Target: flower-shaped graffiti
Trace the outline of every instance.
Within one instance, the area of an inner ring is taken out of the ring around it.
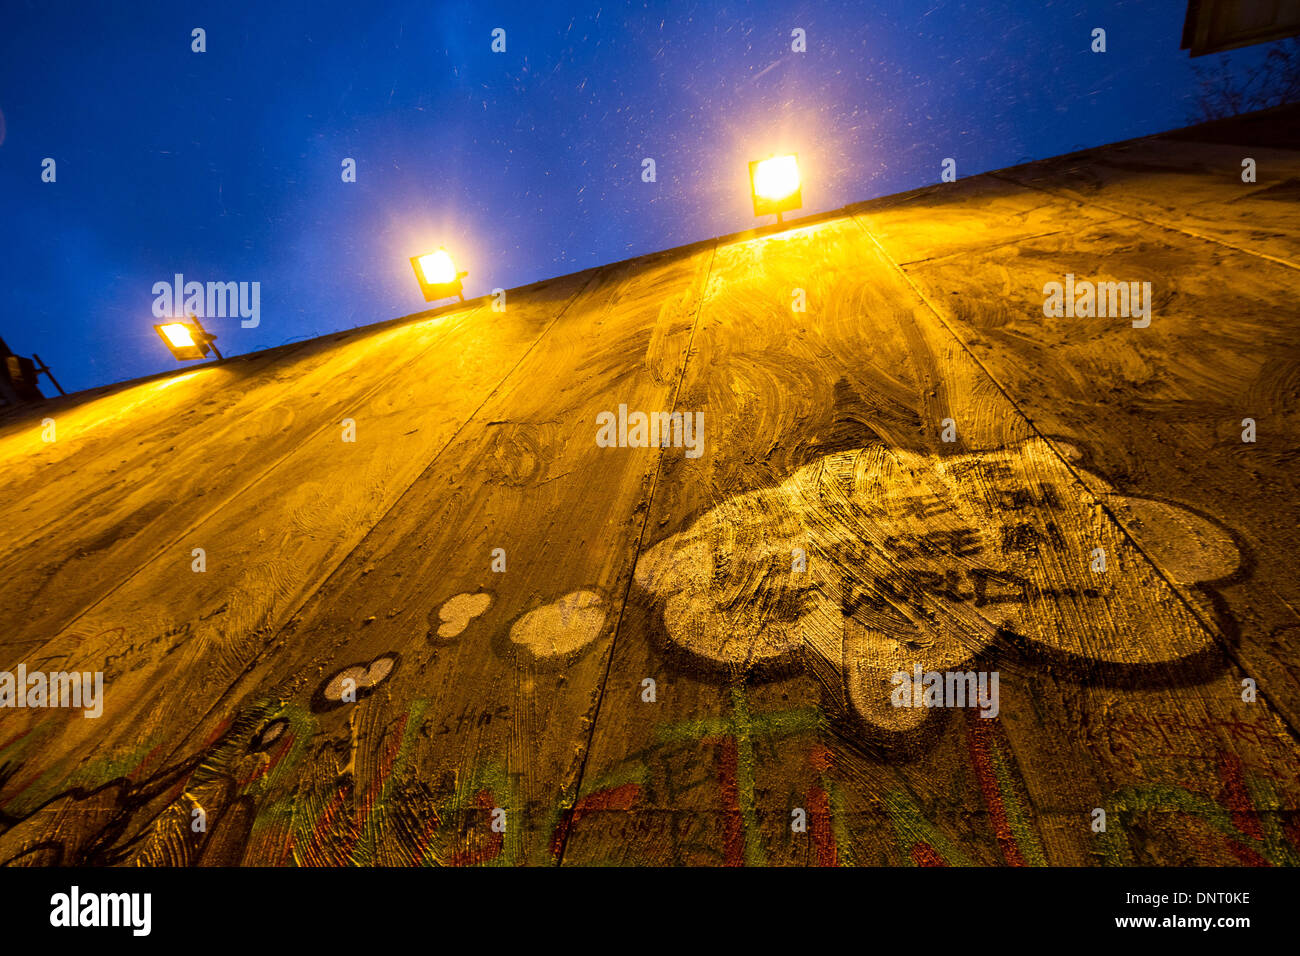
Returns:
[[[1089,480],[1090,492],[1047,443],[1037,438],[1010,449],[937,457],[877,446],[832,454],[801,468],[779,486],[730,498],[702,515],[689,528],[658,543],[637,564],[636,581],[659,601],[668,638],[682,649],[731,671],[747,673],[780,660],[801,660],[830,686],[839,703],[879,730],[901,734],[922,726],[925,707],[899,707],[891,699],[897,673],[958,671],[1002,635],[1015,635],[1083,665],[1164,665],[1206,653],[1213,640],[1168,581],[1208,580],[1231,574],[1238,559],[1229,537],[1215,525],[1174,506],[1116,496],[1099,478]],[[1151,527],[1143,546],[1177,537],[1177,545],[1163,547],[1160,571],[1108,512],[1123,514],[1126,524]]]

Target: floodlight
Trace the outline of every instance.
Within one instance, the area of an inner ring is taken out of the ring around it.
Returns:
[[[782,222],[782,212],[802,208],[801,183],[796,154],[789,154],[750,162],[749,167],[752,197],[756,217],[775,213],[778,223]]]
[[[426,301],[434,301],[455,295],[464,302],[462,280],[468,273],[458,271],[453,260],[447,251],[441,247],[432,253],[411,257],[411,262],[422,292]]]
[[[206,331],[196,316],[190,316],[188,322],[174,321],[154,325],[155,330],[176,359],[183,361],[201,359],[205,358],[211,351],[219,360],[223,357],[214,344],[216,336]]]

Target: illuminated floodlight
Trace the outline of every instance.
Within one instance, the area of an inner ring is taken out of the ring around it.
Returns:
[[[464,302],[462,280],[469,273],[458,271],[450,254],[442,247],[431,253],[412,257],[411,262],[426,301],[434,301],[455,295]]]
[[[749,169],[755,216],[776,214],[778,223],[782,221],[782,212],[802,208],[801,182],[796,154],[790,154],[749,162]]]
[[[219,359],[223,357],[214,344],[216,336],[206,331],[195,316],[190,316],[188,322],[174,321],[154,325],[155,330],[176,359],[183,361],[203,359],[211,352]]]

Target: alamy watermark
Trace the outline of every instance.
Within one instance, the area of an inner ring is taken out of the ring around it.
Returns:
[[[1044,296],[1043,315],[1047,317],[1120,317],[1133,319],[1132,328],[1147,328],[1151,323],[1151,282],[1094,282],[1087,280],[1076,281],[1074,274],[1066,274],[1064,283],[1049,280],[1043,287]]]
[[[890,696],[893,707],[979,707],[981,718],[995,718],[999,712],[999,672],[969,671],[923,672],[920,663],[914,664],[913,672],[899,671],[892,675],[891,680],[895,687]]]
[[[260,282],[186,282],[182,274],[175,274],[173,282],[159,281],[152,286],[154,296],[153,315],[157,318],[172,318],[181,319],[191,315],[201,319],[213,318],[240,317],[242,328],[256,328],[260,322]]]
[[[628,412],[627,404],[619,404],[617,414],[606,410],[596,416],[597,431],[595,440],[598,447],[642,448],[647,447],[676,447],[685,449],[685,458],[699,458],[703,453],[704,412]]]
[[[24,663],[20,664],[16,673],[0,670],[0,708],[81,708],[85,718],[99,718],[103,713],[103,672],[28,672]]]
[[[148,936],[151,931],[151,892],[113,893],[83,892],[74,884],[68,893],[56,893],[51,898],[50,925],[57,928],[98,927],[129,927],[135,937]]]

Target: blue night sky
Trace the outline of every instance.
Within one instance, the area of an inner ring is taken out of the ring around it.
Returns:
[[[18,354],[40,353],[70,391],[176,367],[152,329],[153,284],[183,272],[187,280],[261,282],[261,326],[242,330],[238,318],[207,320],[227,355],[241,353],[424,310],[408,257],[445,245],[468,272],[466,297],[751,227],[746,161],[789,149],[801,154],[805,214],[938,181],[943,157],[955,157],[959,176],[1186,125],[1194,114],[1193,62],[1179,45],[1186,0],[1129,2],[896,0],[867,3],[505,3],[261,2],[96,4],[5,0],[0,19],[0,289],[0,334]],[[1226,54],[1234,70],[1260,60],[1267,46]],[[1108,53],[1090,52],[1091,29],[1106,28]],[[206,29],[207,53],[190,52],[194,27]],[[808,52],[790,52],[795,27],[806,29]],[[45,156],[57,161],[57,183],[40,181]],[[656,159],[658,182],[640,180],[644,157]],[[505,54],[489,49],[495,27],[507,30]],[[345,157],[356,159],[358,182],[340,179]]]

